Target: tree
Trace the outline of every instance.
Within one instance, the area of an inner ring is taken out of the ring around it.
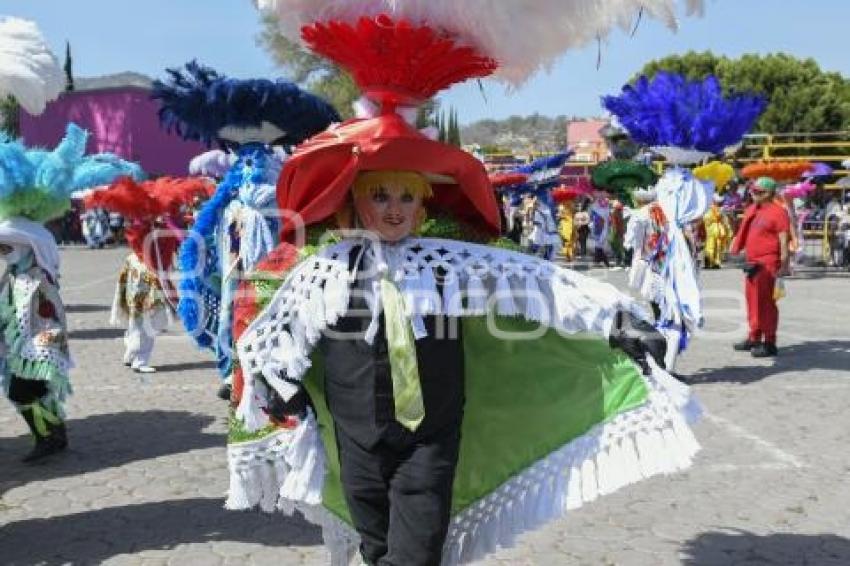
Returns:
[[[838,73],[823,71],[813,59],[798,59],[783,53],[765,55],[747,54],[737,60],[707,52],[689,52],[683,55],[675,55],[648,63],[638,75],[654,76],[658,71],[664,70],[682,74],[690,79],[702,79],[711,74],[717,76],[726,91],[747,91],[763,94],[769,102],[766,110],[757,123],[755,129],[766,133],[839,131],[850,129],[850,81]]]
[[[0,131],[3,131],[11,137],[16,139],[20,134],[19,111],[20,107],[14,97],[10,96],[0,99]]]
[[[275,17],[269,14],[262,16],[262,30],[257,38],[257,43],[270,54],[275,63],[287,73],[288,79],[300,85],[331,103],[337,110],[343,119],[348,119],[354,116],[353,104],[361,95],[359,88],[349,74],[329,60],[309,52],[296,43],[281,35]],[[433,122],[434,113],[438,107],[438,102],[431,100],[422,104],[418,109],[416,126],[422,128]]]
[[[447,128],[445,116],[443,111],[440,111],[437,115],[436,121],[436,125],[438,132],[438,141],[445,143],[447,139]]]
[[[449,124],[447,130],[447,143],[460,147],[462,143],[457,110],[452,108],[449,113]]]
[[[72,67],[72,61],[70,43],[66,40],[66,52],[65,57],[64,70],[66,77],[66,91],[74,91],[75,89]]]

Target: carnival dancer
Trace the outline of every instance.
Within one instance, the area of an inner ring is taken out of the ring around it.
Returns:
[[[39,460],[66,448],[67,440],[64,422],[64,402],[70,391],[69,374],[72,364],[69,349],[64,306],[59,293],[59,251],[53,236],[42,224],[60,217],[70,208],[70,193],[106,183],[122,174],[140,174],[138,167],[106,154],[84,157],[87,133],[70,123],[63,139],[53,151],[28,150],[21,143],[0,137],[0,240],[0,250],[7,268],[0,282],[0,386],[24,418],[35,440],[35,446],[23,460],[29,462]]]
[[[563,243],[561,253],[568,262],[574,261],[576,255],[577,239],[577,228],[575,220],[576,211],[575,206],[576,201],[583,193],[580,185],[570,187],[562,186],[557,188],[552,191],[552,198],[558,205],[558,230]]]
[[[239,395],[231,427],[229,508],[298,509],[322,527],[334,564],[347,564],[357,547],[366,564],[436,565],[469,562],[511,542],[513,535],[651,473],[640,464],[652,462],[653,472],[687,464],[696,447],[685,421],[689,394],[645,354],[653,333],[627,338],[620,331],[641,315],[634,302],[610,287],[535,257],[485,244],[499,235],[499,211],[483,167],[472,155],[430,139],[404,119],[415,105],[456,81],[491,74],[497,61],[469,46],[471,42],[454,19],[406,21],[405,3],[394,4],[399,19],[367,12],[363,18],[338,4],[322,3],[295,10],[281,6],[280,17],[306,24],[301,33],[308,46],[346,68],[377,106],[375,114],[344,123],[303,143],[285,163],[278,186],[278,206],[295,212],[307,227],[338,226],[312,254],[289,243],[295,227],[285,222],[279,247],[269,256],[279,272],[255,286],[254,314],[236,342],[242,379],[233,384]],[[414,233],[436,213],[450,216],[468,239],[427,238]],[[652,437],[669,428],[675,441],[637,447],[633,439],[647,430],[641,416],[662,409],[671,420],[648,425]],[[488,313],[497,319],[501,329],[522,334],[539,322],[545,332],[521,345],[487,329]],[[639,395],[629,401],[619,395],[607,418],[603,390],[614,383]],[[615,443],[602,446],[613,422],[618,422]],[[573,331],[595,334],[575,341],[567,336]],[[427,58],[401,56],[412,47]],[[322,20],[303,19],[314,9]]]
[[[723,257],[729,247],[733,233],[729,219],[723,211],[721,206],[724,200],[723,195],[715,194],[713,199],[714,201],[703,219],[705,231],[704,263],[706,269],[721,269]]]
[[[607,268],[611,267],[608,256],[610,241],[609,234],[611,226],[611,213],[610,202],[607,196],[603,193],[598,193],[595,197],[589,209],[589,234],[594,251],[594,263],[598,266],[603,265]]]
[[[179,286],[180,298],[177,311],[186,329],[199,346],[214,351],[222,384],[218,395],[228,400],[233,368],[232,309],[237,283],[275,246],[280,218],[274,203],[274,186],[288,149],[340,119],[337,112],[326,102],[289,82],[258,79],[244,80],[231,79],[193,61],[185,65],[185,69],[168,69],[169,80],[155,82],[153,96],[162,103],[160,117],[162,126],[187,138],[221,145],[230,155],[214,154],[195,161],[194,168],[221,169],[208,161],[230,165],[212,198],[203,206],[179,253],[178,267],[182,275]]]
[[[111,233],[109,218],[108,213],[101,209],[89,209],[81,216],[82,232],[89,249],[102,249],[107,242]]]
[[[633,84],[624,86],[620,95],[603,97],[603,106],[615,116],[636,142],[649,146],[671,165],[655,186],[657,205],[649,206],[649,231],[644,230],[643,250],[635,260],[646,264],[632,269],[632,284],[638,284],[644,298],[658,305],[657,324],[667,338],[666,370],[673,372],[678,354],[685,350],[693,333],[704,324],[701,289],[689,225],[703,218],[712,201],[715,188],[728,182],[728,168],[709,167],[699,172],[706,180],[682,166],[701,162],[739,142],[764,109],[765,103],[762,98],[746,95],[725,95],[718,80],[712,76],[700,81],[690,81],[679,75],[659,71],[653,78],[641,77]]]
[[[532,226],[531,232],[529,236],[530,248],[530,253],[548,260],[552,259],[556,248],[561,246],[561,239],[558,232],[558,225],[555,219],[550,206],[539,197],[535,197],[533,203],[533,207],[530,213],[530,222]]]
[[[624,245],[624,239],[627,220],[625,214],[625,208],[623,203],[615,199],[612,204],[611,213],[609,244],[613,254],[615,263],[615,269],[622,269],[625,265],[626,255]]]
[[[775,291],[778,277],[788,272],[790,257],[788,245],[790,229],[790,221],[786,209],[774,201],[777,184],[772,178],[763,177],[756,180],[750,189],[754,203],[747,208],[741,225],[732,245],[731,253],[736,254],[743,252],[745,256],[745,291],[749,332],[746,339],[734,345],[734,349],[740,351],[750,351],[753,357],[774,357],[779,353],[776,345],[779,316]]]
[[[185,207],[196,199],[208,197],[214,190],[214,184],[203,178],[178,179],[162,177],[152,181],[137,183],[128,178],[121,179],[106,189],[94,192],[86,198],[86,205],[106,209],[122,215],[127,222],[126,237],[130,252],[125,259],[117,280],[110,321],[112,325],[125,327],[123,364],[137,373],[147,374],[157,371],[150,364],[156,336],[170,325],[176,297],[171,282],[176,249],[184,232],[180,217]]]

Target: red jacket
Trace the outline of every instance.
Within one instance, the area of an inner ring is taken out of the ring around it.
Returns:
[[[733,243],[732,252],[736,254],[744,250],[748,262],[768,264],[779,262],[781,255],[781,246],[779,236],[782,232],[790,233],[790,221],[787,210],[774,202],[770,201],[762,204],[753,204],[746,209],[743,220]]]

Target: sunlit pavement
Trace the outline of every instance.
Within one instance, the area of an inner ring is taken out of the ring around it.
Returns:
[[[704,449],[689,472],[628,487],[520,539],[517,547],[494,554],[485,564],[599,564],[650,565],[803,564],[850,564],[850,328],[850,278],[838,276],[791,279],[787,298],[781,302],[780,358],[764,361],[731,350],[730,343],[743,337],[742,275],[738,270],[705,271],[707,327],[694,339],[677,370],[691,381],[707,412],[696,430]],[[224,441],[226,405],[215,397],[218,381],[209,356],[196,350],[176,325],[157,342],[153,362],[160,372],[143,378],[121,366],[122,330],[108,327],[114,281],[124,250],[64,249],[63,295],[68,306],[73,352],[77,366],[72,375],[76,393],[68,405],[71,451],[46,464],[32,467],[17,462],[30,445],[23,422],[7,402],[0,406],[0,562],[4,564],[326,564],[319,530],[299,519],[224,511],[222,506],[227,480]],[[581,262],[584,273],[624,288],[625,272],[592,268]]]

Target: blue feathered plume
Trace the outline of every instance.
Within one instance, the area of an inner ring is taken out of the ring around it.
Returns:
[[[175,132],[186,139],[201,140],[209,146],[214,142],[224,144],[218,133],[223,127],[260,128],[263,122],[270,122],[286,134],[275,142],[282,145],[296,145],[307,138],[326,129],[331,123],[340,121],[340,117],[334,108],[322,99],[304,91],[293,83],[281,80],[273,81],[262,79],[238,80],[228,78],[209,68],[192,61],[185,65],[185,69],[167,69],[168,80],[154,82],[152,97],[163,104],[159,112],[161,125],[169,132]]]
[[[249,185],[257,187],[273,185],[279,172],[279,165],[272,150],[259,144],[247,144],[240,148],[236,161],[222,180],[212,198],[202,206],[188,236],[183,242],[178,253],[178,268],[182,275],[179,287],[180,300],[176,309],[186,329],[200,347],[213,347],[213,337],[218,334],[216,313],[204,313],[206,320],[201,320],[202,314],[199,308],[199,302],[203,302],[206,307],[217,304],[221,296],[219,267],[214,235],[224,211],[230,202],[240,197],[240,190]],[[259,207],[272,204],[271,202],[248,202]],[[206,249],[201,249],[201,241]]]
[[[22,216],[40,222],[45,222],[64,213],[70,203],[70,194],[76,190],[109,183],[125,174],[140,180],[145,178],[141,168],[136,164],[125,161],[111,154],[84,156],[88,133],[71,122],[66,129],[66,135],[52,152],[40,149],[28,150],[21,142],[4,137],[0,139],[0,217]]]
[[[602,97],[602,106],[615,115],[634,141],[651,146],[669,146],[720,154],[726,147],[737,144],[750,129],[763,111],[767,103],[763,97],[746,94],[736,94],[725,97],[718,79],[712,75],[701,81],[688,81],[681,75],[660,71],[651,81],[643,75],[634,84],[624,86],[620,95]]]
[[[73,191],[109,184],[119,177],[130,177],[137,182],[145,179],[146,175],[139,164],[126,161],[112,153],[98,153],[83,159],[80,165],[74,170],[71,181],[71,187]]]

